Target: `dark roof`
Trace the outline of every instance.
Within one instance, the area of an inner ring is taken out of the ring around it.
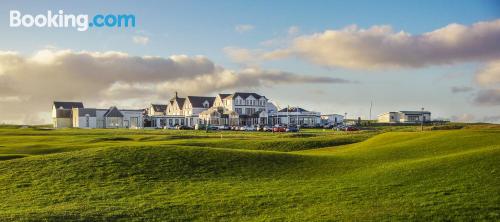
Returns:
[[[81,117],[83,117],[87,115],[91,117],[96,117],[96,109],[94,108],[82,108],[78,109],[78,115]]]
[[[219,94],[219,95],[221,99],[225,99],[225,98],[230,96],[232,94]]]
[[[186,99],[187,98],[175,98],[175,99],[177,102],[179,106],[180,109],[181,107],[181,110],[183,106]]]
[[[58,109],[62,107],[64,109],[80,108],[84,108],[83,103],[81,102],[62,102],[54,101],[53,105],[54,105],[56,109]]]
[[[289,107],[289,108],[284,108],[278,111],[279,112],[287,112],[287,109],[288,109],[288,112],[308,112],[308,111],[302,108],[298,107]]]
[[[167,107],[167,105],[161,104],[151,104],[152,107],[155,112],[165,112]]]
[[[106,117],[123,117],[123,114],[116,108],[118,107],[112,106],[114,107],[110,107],[110,109],[103,115]]]
[[[427,114],[431,114],[431,112],[427,111],[400,111],[401,113],[408,114],[421,115],[422,113]]]
[[[72,110],[70,109],[57,109],[56,112],[56,118],[72,118]]]
[[[256,93],[237,92],[235,92],[235,93],[227,97],[228,98],[234,98],[238,96],[239,96],[243,99],[245,99],[249,97],[250,95],[257,99],[259,99],[264,96],[262,96]]]
[[[188,96],[187,99],[191,103],[192,107],[197,108],[204,108],[203,103],[206,101],[208,101],[209,104],[208,107],[212,107],[215,100],[215,97],[210,97],[192,96]]]

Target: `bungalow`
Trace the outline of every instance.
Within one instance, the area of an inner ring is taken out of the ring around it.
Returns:
[[[430,122],[431,120],[431,112],[427,111],[401,111],[397,112],[388,112],[378,115],[378,122],[381,123],[413,123]]]
[[[71,127],[80,128],[143,128],[143,110],[141,109],[136,110],[124,109],[121,110],[114,106],[107,109],[85,108],[81,102],[54,102],[52,112],[54,128],[67,128]]]
[[[269,114],[270,123],[273,125],[279,124],[288,125],[293,125],[308,126],[312,127],[317,126],[321,123],[321,114],[318,112],[309,111],[299,107],[288,107],[277,111],[278,112],[273,112]]]
[[[328,114],[324,115],[321,115],[321,123],[324,125],[335,125],[342,124],[344,120],[344,116],[343,115],[335,114]]]

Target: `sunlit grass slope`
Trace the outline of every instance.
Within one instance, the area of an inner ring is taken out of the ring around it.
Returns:
[[[27,155],[22,158],[0,160],[0,220],[77,220],[100,221],[118,220],[129,221],[192,221],[245,221],[288,220],[301,221],[336,220],[417,220],[421,221],[440,220],[500,220],[500,129],[493,127],[487,128],[477,127],[470,129],[417,132],[392,132],[380,134],[354,144],[291,152],[268,151],[263,144],[259,151],[252,148],[255,141],[282,140],[294,146],[310,139],[336,140],[338,135],[289,136],[266,134],[228,134],[223,135],[181,132],[162,135],[156,131],[133,134],[114,131],[68,131],[66,136],[63,130],[46,134],[26,136],[22,143],[44,144],[44,137],[54,137],[44,149],[72,147],[72,149],[50,154],[33,154],[21,151],[29,148],[20,146],[14,149],[6,135],[0,137],[0,150],[11,149],[15,154],[4,151],[4,155]]]

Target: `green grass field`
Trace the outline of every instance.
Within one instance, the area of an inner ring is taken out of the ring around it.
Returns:
[[[347,133],[328,130],[306,130],[301,133],[218,132],[147,130],[91,130],[75,129],[49,130],[37,127],[22,129],[12,126],[0,126],[0,221],[64,221],[69,220],[92,221],[269,221],[388,220],[413,221],[500,221],[500,127],[496,125],[476,125],[461,127],[428,128],[423,132],[417,132],[418,127],[380,128],[375,130]]]

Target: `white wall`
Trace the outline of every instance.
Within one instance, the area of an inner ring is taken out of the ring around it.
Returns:
[[[123,118],[123,127],[140,128],[141,128],[143,127],[143,123],[142,110],[120,110],[124,117]],[[132,124],[132,118],[137,118],[137,126],[134,127]],[[128,122],[128,127],[127,124],[127,120]]]
[[[87,127],[86,120],[86,116],[80,116],[77,118],[76,125],[73,127],[81,128],[97,128],[97,122],[96,117],[90,117],[89,115],[89,126]]]

